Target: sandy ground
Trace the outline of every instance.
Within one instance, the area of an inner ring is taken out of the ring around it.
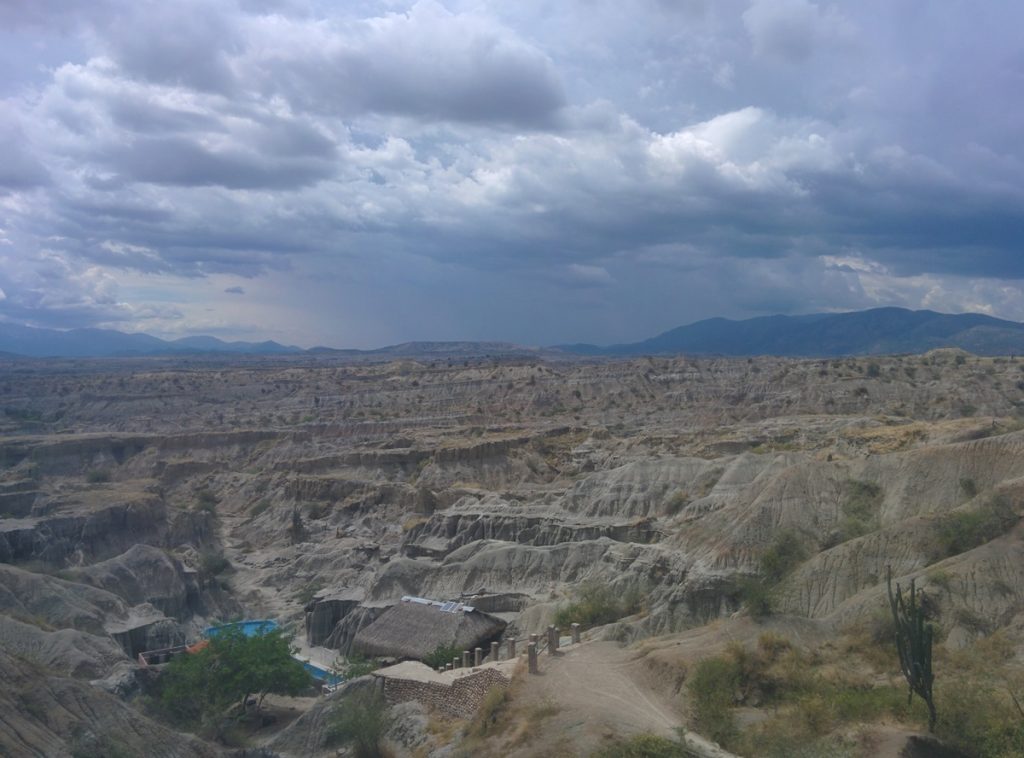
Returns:
[[[611,735],[627,735],[647,732],[674,738],[676,729],[684,724],[674,704],[665,700],[641,684],[642,672],[635,658],[636,652],[607,641],[593,641],[570,647],[553,657],[543,653],[540,659],[540,674],[523,676],[522,687],[517,689],[515,700],[517,709],[550,704],[557,709],[555,713],[536,723],[535,737],[522,745],[509,749],[506,755],[524,758],[538,756],[589,755]]]

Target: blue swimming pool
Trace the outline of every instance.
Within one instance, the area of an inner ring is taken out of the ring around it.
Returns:
[[[336,685],[344,681],[344,677],[326,670],[317,665],[307,661],[302,661],[303,667],[317,680],[325,684]]]
[[[247,637],[261,636],[278,628],[277,621],[270,619],[259,619],[257,620],[247,620],[209,627],[204,630],[204,636],[208,638],[214,638],[224,631],[230,629],[239,629]]]

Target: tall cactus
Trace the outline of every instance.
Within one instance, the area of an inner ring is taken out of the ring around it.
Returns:
[[[914,579],[910,582],[909,603],[905,600],[899,583],[893,593],[891,567],[887,567],[887,587],[889,604],[895,624],[895,640],[902,672],[909,685],[908,704],[915,693],[923,699],[929,710],[929,732],[934,730],[936,715],[932,692],[933,678],[932,661],[933,625],[925,623],[924,610],[919,602]],[[923,600],[923,591],[919,594]]]

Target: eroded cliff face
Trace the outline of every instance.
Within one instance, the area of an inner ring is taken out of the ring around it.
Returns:
[[[356,633],[403,595],[481,599],[517,633],[539,630],[588,581],[643,593],[644,613],[617,626],[622,639],[678,631],[742,611],[741,579],[763,573],[763,560],[784,533],[796,536],[801,557],[772,588],[780,611],[837,628],[868,616],[880,606],[886,572],[930,586],[938,621],[958,645],[998,627],[1019,633],[1024,603],[1017,518],[1024,498],[1021,366],[1011,359],[961,359],[943,351],[927,356],[826,361],[649,359],[591,364],[487,360],[357,365],[271,361],[186,369],[161,361],[21,367],[0,379],[0,405],[15,410],[0,421],[0,640],[48,676],[73,680],[76,694],[87,680],[128,682],[139,650],[189,639],[205,624],[246,615],[292,623],[306,643],[346,651]],[[950,514],[981,512],[997,497],[1003,505],[1001,527],[951,554],[943,553],[941,528]]]

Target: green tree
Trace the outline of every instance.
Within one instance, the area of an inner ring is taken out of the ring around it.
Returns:
[[[266,694],[298,695],[311,684],[311,677],[299,661],[294,659],[287,640],[279,629],[249,638],[239,629],[224,629],[204,648],[195,653],[178,656],[171,661],[160,680],[160,703],[172,719],[185,726],[219,729],[223,721],[233,715],[246,716],[251,698],[256,696],[256,711],[260,708]]]

